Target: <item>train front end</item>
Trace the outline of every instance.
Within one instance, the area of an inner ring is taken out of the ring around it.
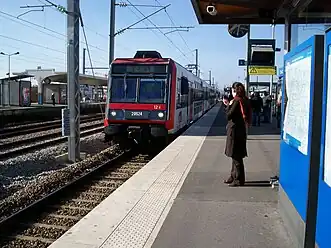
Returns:
[[[165,59],[155,59],[135,58],[133,59],[118,59],[113,62],[109,79],[105,124],[105,137],[107,141],[112,141],[116,143],[125,144],[132,141],[138,144],[148,143],[153,140],[166,139],[168,134],[169,112],[168,99],[170,87],[169,86],[169,60]]]

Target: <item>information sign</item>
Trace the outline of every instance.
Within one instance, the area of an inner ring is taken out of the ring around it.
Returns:
[[[324,179],[325,183],[329,185],[331,188],[331,103],[331,63],[331,44],[328,48],[328,64],[327,75],[328,73],[327,82],[327,96],[326,115],[325,136],[324,160]]]
[[[249,75],[276,75],[276,67],[274,66],[250,66],[249,69]]]
[[[61,110],[62,116],[62,136],[66,137],[70,135],[70,122],[69,109],[63,109]]]
[[[288,98],[284,115],[283,138],[288,144],[297,148],[302,154],[307,155],[308,153],[309,120],[310,112],[311,74],[312,54],[312,48],[309,47],[287,61],[285,65],[285,86],[286,94]]]
[[[241,66],[245,66],[246,64],[246,60],[244,59],[239,59],[238,61],[238,65]]]

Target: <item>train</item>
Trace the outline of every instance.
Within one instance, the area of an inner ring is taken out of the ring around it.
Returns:
[[[170,137],[175,135],[182,130],[190,125],[216,104],[219,94],[218,90],[205,81],[193,74],[193,73],[170,58],[163,58],[159,52],[155,51],[137,51],[133,58],[118,58],[113,61],[110,67],[108,82],[107,99],[104,123],[105,140],[117,143],[125,144],[133,142],[137,144],[143,144],[155,141],[161,141],[168,142]]]

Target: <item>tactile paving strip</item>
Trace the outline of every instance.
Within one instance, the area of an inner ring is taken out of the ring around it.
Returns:
[[[171,197],[186,169],[190,165],[191,161],[186,158],[193,158],[204,138],[200,138],[186,145],[191,147],[187,150],[190,152],[180,154],[160,176],[126,217],[117,227],[104,243],[101,247],[104,248],[115,248],[134,247],[136,248],[144,246],[149,236],[153,230],[163,211]]]

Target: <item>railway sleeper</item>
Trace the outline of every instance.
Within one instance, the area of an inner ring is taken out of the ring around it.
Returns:
[[[20,223],[21,226],[26,227],[34,227],[51,228],[60,229],[66,231],[70,229],[70,227],[59,225],[55,225],[40,223]]]

